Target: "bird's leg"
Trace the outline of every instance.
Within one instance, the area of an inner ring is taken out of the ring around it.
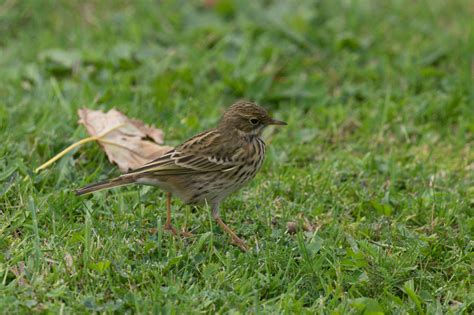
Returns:
[[[167,218],[165,224],[164,229],[170,231],[174,236],[180,235],[186,237],[190,237],[195,236],[190,232],[183,231],[179,232],[172,226],[171,219],[171,193],[167,191],[166,197],[167,197],[166,201],[167,211]]]
[[[225,232],[229,234],[232,239],[232,240],[240,249],[244,251],[248,251],[249,249],[245,242],[237,236],[235,232],[224,223],[220,217],[218,207],[213,207],[212,214],[213,218],[215,219],[217,223]]]

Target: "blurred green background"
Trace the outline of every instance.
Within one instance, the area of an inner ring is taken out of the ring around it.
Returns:
[[[474,184],[472,55],[473,49],[473,4],[467,0],[393,1],[296,0],[288,1],[36,1],[0,0],[0,289],[0,313],[118,312],[141,313],[304,313],[361,314],[406,313],[414,314],[469,313],[473,311],[472,270]],[[71,192],[73,188],[118,174],[95,143],[84,146],[38,175],[33,170],[65,147],[87,135],[77,123],[77,108],[115,109],[165,130],[166,144],[175,145],[199,131],[213,127],[227,106],[239,99],[253,100],[267,107],[277,118],[287,121],[290,126],[267,131],[268,154],[262,171],[248,187],[228,198],[222,209],[225,220],[255,249],[250,254],[241,253],[210,220],[208,208],[190,209],[175,202],[175,224],[193,229],[197,237],[182,241],[160,231],[165,214],[163,194],[149,188],[125,188],[78,199]],[[287,233],[287,223],[296,222],[297,234]]]

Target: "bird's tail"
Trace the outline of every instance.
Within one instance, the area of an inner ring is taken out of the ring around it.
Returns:
[[[101,182],[88,185],[75,191],[75,194],[78,196],[94,192],[121,186],[127,185],[135,182],[135,179],[131,176],[121,176],[116,178],[109,180]]]

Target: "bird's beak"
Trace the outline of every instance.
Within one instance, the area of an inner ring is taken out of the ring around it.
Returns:
[[[273,118],[269,124],[270,125],[287,125],[287,123],[286,122],[274,119]]]

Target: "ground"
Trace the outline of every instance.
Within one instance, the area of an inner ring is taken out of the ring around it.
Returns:
[[[2,313],[60,312],[199,313],[253,313],[412,314],[473,313],[472,285],[474,209],[474,113],[472,85],[473,7],[468,0],[398,1],[225,1],[25,1],[7,0],[0,3],[0,301]],[[193,134],[215,125],[225,108],[237,99],[253,100],[267,107],[276,118],[287,121],[289,126],[267,130],[267,156],[262,170],[249,186],[228,198],[222,207],[224,219],[253,249],[242,253],[213,222],[208,208],[187,208],[178,201],[174,202],[174,223],[194,231],[195,238],[177,239],[162,230],[166,213],[164,194],[149,187],[122,188],[81,198],[73,195],[74,188],[120,174],[96,144],[85,145],[37,175],[34,169],[64,148],[87,135],[83,127],[77,124],[77,109],[83,107],[106,110],[114,108],[165,130],[166,144],[175,145]]]

